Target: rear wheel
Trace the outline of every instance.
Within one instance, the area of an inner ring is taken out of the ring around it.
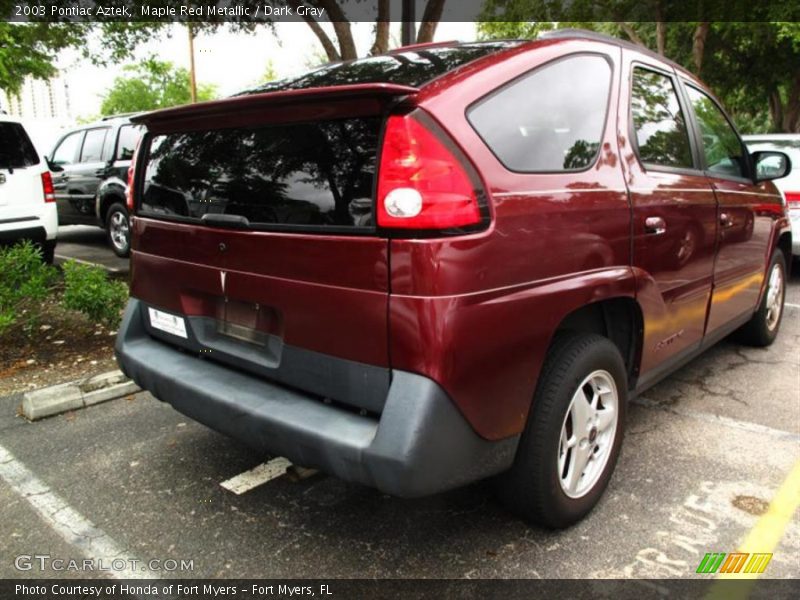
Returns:
[[[112,249],[116,255],[123,258],[129,256],[130,250],[130,226],[128,213],[126,207],[119,203],[114,203],[108,210],[106,217],[106,224],[107,238]]]
[[[550,528],[567,527],[584,517],[598,502],[612,475],[623,439],[627,399],[627,380],[624,362],[616,346],[601,335],[568,333],[559,334],[554,342],[543,367],[530,415],[511,470],[500,478],[500,494],[509,508],[530,522]]]
[[[40,244],[41,253],[42,257],[42,261],[47,264],[52,264],[54,261],[54,255],[56,244],[56,240],[46,240]]]
[[[786,284],[786,264],[783,252],[777,248],[773,253],[767,273],[767,283],[763,298],[757,310],[749,322],[739,330],[738,337],[743,343],[758,347],[765,347],[771,345],[777,336],[782,318]]]

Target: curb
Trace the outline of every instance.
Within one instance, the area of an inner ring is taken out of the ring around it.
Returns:
[[[86,407],[138,392],[140,389],[134,382],[127,379],[121,371],[115,370],[73,382],[53,386],[24,393],[21,407],[23,416],[29,420],[33,421],[65,412]]]

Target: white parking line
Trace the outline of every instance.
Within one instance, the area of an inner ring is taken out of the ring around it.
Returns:
[[[44,521],[63,539],[80,550],[85,557],[92,560],[94,565],[104,568],[103,573],[121,579],[157,578],[159,574],[142,567],[137,570],[134,566],[144,564],[130,555],[107,534],[72,508],[4,447],[0,445],[0,477],[20,496],[25,499]],[[117,571],[117,565],[122,567]]]
[[[221,487],[238,495],[242,494],[273,479],[283,476],[292,463],[284,458],[278,457],[256,467],[220,483]]]
[[[786,302],[785,301],[784,306],[791,308],[800,309],[800,305],[798,304],[790,303]]]
[[[800,434],[774,428],[747,421],[743,421],[720,415],[698,411],[689,410],[674,406],[664,405],[644,397],[640,396],[632,399],[632,403],[648,408],[656,409],[686,417],[714,423],[749,432],[763,434],[782,440],[789,441],[800,442]]]

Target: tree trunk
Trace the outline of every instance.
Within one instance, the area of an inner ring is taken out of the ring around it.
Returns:
[[[310,28],[320,42],[329,61],[339,61],[341,57],[334,44],[316,20],[311,16],[305,14],[302,18]],[[301,0],[288,0],[287,4],[292,8],[296,10],[301,4]]]
[[[782,131],[786,133],[800,133],[800,70],[795,75],[794,79],[788,93],[787,100],[783,113],[782,126]]]
[[[779,90],[775,87],[769,94],[768,102],[769,110],[773,128],[776,131],[783,131],[783,108]]]
[[[417,37],[417,43],[429,43],[433,41],[437,26],[442,16],[445,0],[428,0],[423,15],[422,22]]]
[[[648,47],[642,40],[636,32],[629,23],[625,22],[620,22],[619,25],[622,30],[631,42],[632,42],[643,47]]]
[[[709,30],[710,22],[699,22],[695,30],[693,41],[692,54],[695,74],[699,76],[701,72],[706,42]]]
[[[389,47],[390,15],[390,0],[378,0],[378,11],[375,40],[369,54],[374,55],[382,54],[388,51]]]
[[[339,45],[339,54],[343,60],[353,59],[357,58],[357,52],[350,25],[337,1],[335,0],[318,0],[317,4],[321,7],[326,9],[326,11],[335,31]]]
[[[659,55],[665,56],[666,31],[666,23],[663,21],[656,21],[656,39],[657,51]]]

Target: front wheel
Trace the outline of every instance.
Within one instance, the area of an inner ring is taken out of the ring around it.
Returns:
[[[597,504],[611,478],[622,443],[627,401],[627,378],[624,362],[617,347],[606,338],[598,335],[565,332],[558,335],[551,348],[542,370],[526,428],[522,435],[513,467],[499,479],[501,497],[510,509],[532,523],[551,528],[564,528],[580,520]]]
[[[750,321],[739,330],[738,337],[743,343],[753,346],[764,347],[771,345],[777,336],[783,314],[786,285],[786,262],[782,250],[776,249],[773,254],[767,272],[767,285],[761,303]]]
[[[128,213],[126,207],[119,203],[115,203],[109,209],[106,216],[106,226],[107,238],[112,249],[117,256],[124,258],[129,256],[130,250],[130,226]]]

